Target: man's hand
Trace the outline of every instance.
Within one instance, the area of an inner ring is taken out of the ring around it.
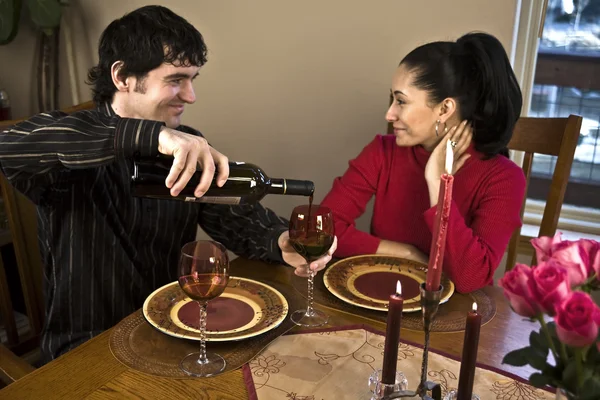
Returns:
[[[211,147],[204,138],[165,127],[160,130],[158,150],[161,154],[169,155],[174,157],[173,165],[165,182],[167,188],[169,188],[172,196],[177,196],[183,189],[196,171],[199,164],[202,170],[202,174],[199,185],[195,189],[194,195],[199,198],[207,191],[211,183],[216,169],[218,169],[217,184],[220,188],[225,183],[229,175],[229,171],[228,158]]]
[[[291,266],[295,268],[295,274],[303,277],[307,277],[309,273],[309,266],[304,258],[297,253],[290,242],[288,231],[284,231],[280,236],[278,240],[278,244],[281,250],[284,261]],[[332,246],[324,256],[314,261],[310,265],[310,270],[314,273],[323,269],[331,259],[337,247],[337,237],[335,237]]]

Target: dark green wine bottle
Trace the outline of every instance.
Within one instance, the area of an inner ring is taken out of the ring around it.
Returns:
[[[204,203],[229,204],[240,204],[258,202],[268,194],[312,196],[314,189],[314,182],[303,180],[269,178],[261,168],[253,164],[241,162],[229,162],[229,176],[225,184],[221,187],[217,186],[214,179],[209,189],[203,196],[198,198],[194,196],[195,189],[199,183],[202,171],[198,169],[178,196],[172,196],[169,189],[165,186],[165,182],[171,168],[173,159],[164,157],[158,157],[154,159],[135,160],[133,166],[133,173],[131,183],[133,196],[140,197],[175,200]]]

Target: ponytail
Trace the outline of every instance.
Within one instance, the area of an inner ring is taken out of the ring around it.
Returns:
[[[473,122],[475,148],[489,157],[499,154],[508,155],[507,145],[511,139],[514,127],[520,115],[522,106],[522,94],[506,53],[500,42],[494,37],[485,33],[470,33],[461,37],[455,42],[434,42],[418,47],[406,56],[400,64],[406,66],[415,74],[414,85],[420,89],[428,91],[430,102],[438,104],[447,98],[454,98],[459,105],[460,117]]]

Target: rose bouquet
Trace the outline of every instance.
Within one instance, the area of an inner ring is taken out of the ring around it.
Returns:
[[[592,240],[582,239],[575,241],[563,240],[558,232],[553,238],[542,237],[531,240],[536,252],[538,265],[530,267],[519,263],[498,282],[512,308],[518,314],[540,322],[541,327],[538,332],[534,331],[529,335],[530,346],[507,353],[502,362],[514,366],[530,365],[539,372],[533,373],[529,379],[532,385],[539,387],[551,386],[564,393],[569,399],[600,399],[600,308],[593,300],[589,293],[600,288],[600,243]]]

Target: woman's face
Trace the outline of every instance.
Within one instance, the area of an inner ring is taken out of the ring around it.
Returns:
[[[400,65],[397,69],[393,78],[391,91],[394,99],[386,114],[386,120],[393,124],[393,131],[396,138],[396,145],[403,147],[421,145],[427,150],[432,151],[437,144],[442,139],[445,124],[440,122],[439,131],[439,137],[436,136],[435,129],[436,120],[440,118],[439,106],[430,107],[427,92],[413,86],[413,73],[409,72],[404,65]]]

